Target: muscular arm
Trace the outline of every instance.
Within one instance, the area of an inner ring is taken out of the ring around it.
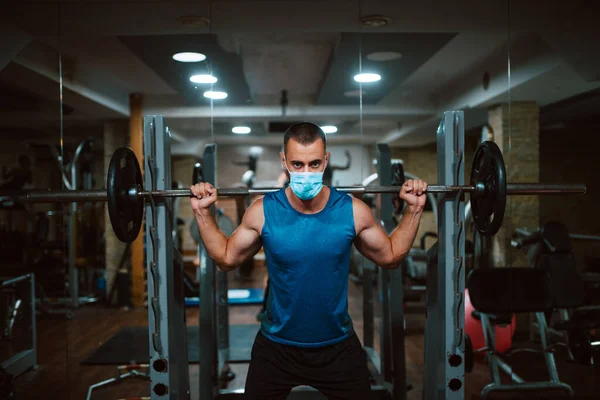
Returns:
[[[264,220],[262,198],[252,204],[245,212],[240,225],[228,239],[219,229],[217,223],[214,218],[208,211],[195,212],[195,216],[198,224],[200,235],[208,254],[215,262],[219,268],[224,271],[234,270],[246,260],[256,254],[260,249],[262,245],[260,234]]]
[[[423,210],[419,208],[407,209],[399,224],[389,236],[384,230],[381,225],[377,223],[369,207],[361,201],[357,199],[353,199],[353,210],[357,235],[354,242],[357,249],[367,258],[383,268],[390,269],[397,268],[402,260],[409,252],[415,239]]]

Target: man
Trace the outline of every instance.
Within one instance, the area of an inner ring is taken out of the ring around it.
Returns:
[[[399,194],[408,205],[400,224],[389,236],[375,220],[370,209],[361,201],[322,184],[322,177],[330,156],[326,149],[326,136],[316,124],[304,122],[289,127],[284,136],[284,152],[280,154],[282,164],[291,176],[289,186],[255,201],[247,210],[238,229],[228,238],[220,232],[208,208],[217,200],[218,191],[208,183],[193,185],[191,203],[206,250],[222,271],[231,271],[264,247],[270,282],[267,311],[255,340],[245,387],[246,397],[252,399],[285,399],[294,386],[310,385],[332,399],[368,399],[370,395],[369,375],[363,350],[348,313],[347,293],[351,248],[353,244],[366,257],[384,268],[396,268],[409,251],[416,235],[425,201],[426,182],[406,181]]]

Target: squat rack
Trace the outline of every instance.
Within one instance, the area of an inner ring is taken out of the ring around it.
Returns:
[[[439,250],[438,265],[429,274],[427,297],[427,318],[425,342],[425,358],[424,399],[464,399],[464,262],[464,198],[461,192],[450,192],[438,197],[438,224]],[[372,365],[376,365],[383,381],[392,384],[391,394],[393,399],[406,399],[406,376],[404,342],[402,278],[400,269],[392,270],[380,270],[379,281],[383,304],[383,324],[381,332],[382,358],[377,366],[373,342],[372,325],[368,325],[368,320],[372,321],[372,305],[368,291],[365,295],[364,303],[365,329],[364,345]],[[201,259],[200,325],[210,329],[201,328],[199,390],[200,398],[213,398],[220,392],[217,386],[218,370],[222,363],[216,346],[219,341],[215,324],[217,304],[223,301],[218,294],[214,264],[200,245]],[[462,185],[464,181],[463,151],[464,147],[464,114],[460,112],[445,112],[438,130],[438,181],[443,185]],[[382,186],[391,183],[391,157],[387,146],[378,145],[378,171]],[[206,147],[204,161],[206,180],[217,187],[215,148],[213,144]],[[382,223],[388,232],[393,230],[391,193],[382,195]],[[365,279],[368,283],[374,266],[365,269]],[[306,398],[309,393],[302,393]]]

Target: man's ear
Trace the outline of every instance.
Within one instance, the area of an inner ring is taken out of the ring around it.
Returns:
[[[325,165],[324,169],[327,168],[329,162],[330,156],[330,152],[326,152],[325,155]]]

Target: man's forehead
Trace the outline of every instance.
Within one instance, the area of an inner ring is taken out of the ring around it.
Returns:
[[[315,151],[297,152],[299,151],[288,151],[285,157],[290,161],[304,161],[302,162],[318,161],[323,159],[325,155],[323,152]]]
[[[286,152],[288,156],[292,155],[301,156],[314,155],[323,156],[325,152],[324,143],[320,140],[316,140],[315,142],[305,145],[302,144],[294,140],[289,140],[287,147]]]

